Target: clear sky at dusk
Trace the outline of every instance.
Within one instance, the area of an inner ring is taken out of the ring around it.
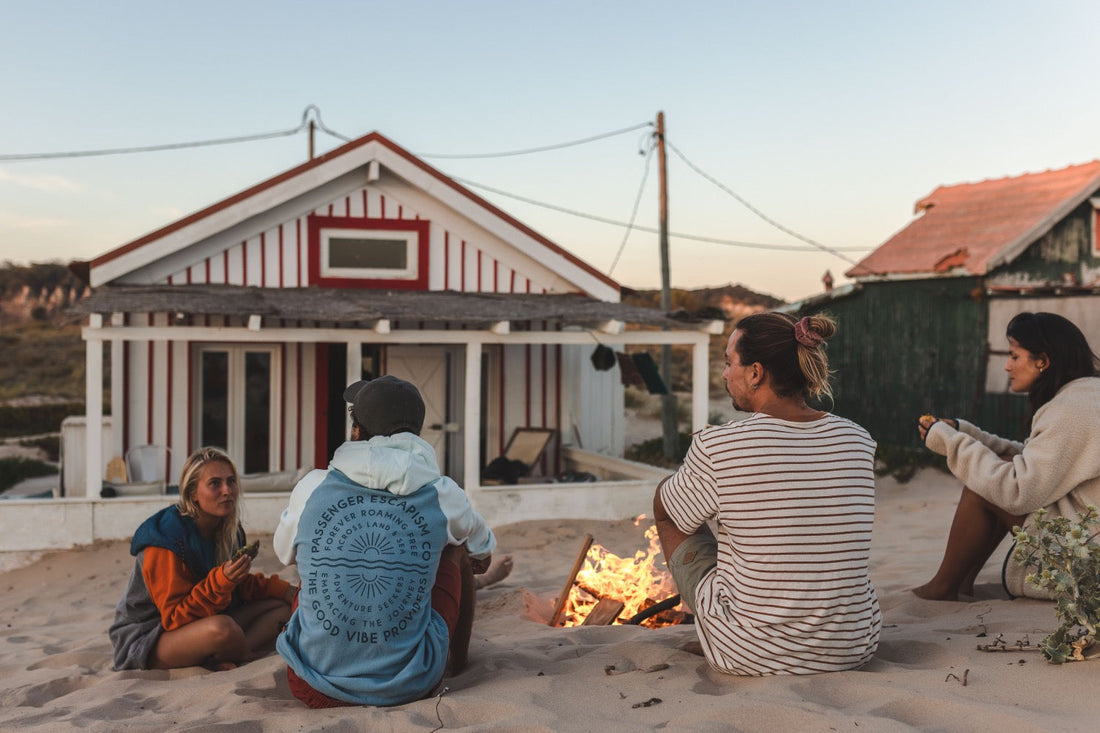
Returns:
[[[295,128],[308,104],[318,105],[326,126],[350,138],[377,130],[449,175],[540,202],[617,221],[629,221],[646,165],[644,129],[550,152],[498,158],[443,158],[429,154],[493,153],[553,145],[649,122],[663,109],[670,141],[685,157],[775,222],[854,261],[909,222],[914,203],[937,186],[1055,168],[1100,158],[1100,112],[1095,51],[1100,5],[1094,0],[994,1],[684,2],[455,2],[111,1],[0,0],[0,156],[150,145],[240,136]],[[0,162],[0,259],[21,263],[91,258],[306,160],[307,138],[302,134],[258,142],[109,157]],[[825,269],[839,277],[851,264],[774,227],[669,152],[670,224],[677,233],[794,249],[762,249],[671,238],[671,283],[687,288],[737,283],[790,300],[820,292]],[[606,273],[612,267],[627,230],[527,203],[470,185],[478,193]],[[611,275],[626,286],[650,288],[660,285],[656,234],[633,230]],[[652,157],[635,223],[657,226],[657,164]],[[320,133],[318,153],[342,143]]]

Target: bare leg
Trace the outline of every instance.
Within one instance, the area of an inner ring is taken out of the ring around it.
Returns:
[[[946,548],[939,568],[931,580],[912,591],[919,597],[931,600],[957,600],[960,592],[973,593],[973,581],[1011,526],[1023,524],[1024,516],[1012,515],[964,487],[949,532]]]
[[[273,642],[291,616],[290,605],[281,599],[271,598],[249,603],[231,614],[244,631],[245,641],[249,654],[245,661],[250,661],[273,648]]]
[[[244,661],[249,651],[242,628],[232,617],[220,614],[200,619],[174,630],[162,633],[149,659],[149,667],[156,669],[166,669],[202,665],[218,668],[227,668]]]
[[[447,676],[455,675],[461,672],[467,665],[476,601],[476,584],[470,559],[465,547],[449,545],[443,551],[441,562],[452,562],[459,566],[461,577],[461,590],[459,600],[459,610],[455,628],[451,638]]]

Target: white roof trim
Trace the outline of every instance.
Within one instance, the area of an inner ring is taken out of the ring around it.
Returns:
[[[1100,176],[1095,176],[1077,195],[1065,201],[1036,225],[1012,242],[1002,248],[988,260],[985,269],[986,274],[998,266],[1010,263],[1037,240],[1051,230],[1053,226],[1070,214],[1077,207],[1086,200],[1091,200],[1092,195],[1100,188]]]
[[[209,240],[237,225],[291,201],[331,181],[362,167],[365,182],[373,165],[380,163],[409,183],[527,255],[582,291],[600,300],[618,302],[620,298],[618,289],[599,278],[572,260],[470,198],[377,140],[371,140],[319,165],[259,191],[248,197],[204,216],[92,268],[89,274],[91,287],[122,279],[127,275],[179,252],[194,244]]]

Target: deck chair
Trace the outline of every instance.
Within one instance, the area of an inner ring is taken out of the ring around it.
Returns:
[[[528,475],[533,467],[541,458],[551,437],[555,433],[554,429],[521,427],[514,430],[505,448],[503,455],[495,459],[487,465],[483,473],[483,480],[488,484],[498,483],[515,484]]]
[[[141,483],[160,482],[163,491],[166,486],[167,459],[170,452],[168,446],[148,445],[141,445],[132,447],[126,454],[126,465],[130,482]]]

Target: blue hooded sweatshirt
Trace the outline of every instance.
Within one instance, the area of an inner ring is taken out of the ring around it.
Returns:
[[[449,541],[448,521],[437,486],[441,480],[433,449],[419,437],[406,433],[342,444],[320,483],[310,490],[297,522],[293,548],[301,583],[298,606],[277,642],[277,649],[296,674],[317,691],[345,702],[382,706],[400,704],[427,696],[443,675],[449,648],[448,628],[442,618],[431,608],[431,593],[443,548]],[[490,543],[492,535],[482,527]]]

